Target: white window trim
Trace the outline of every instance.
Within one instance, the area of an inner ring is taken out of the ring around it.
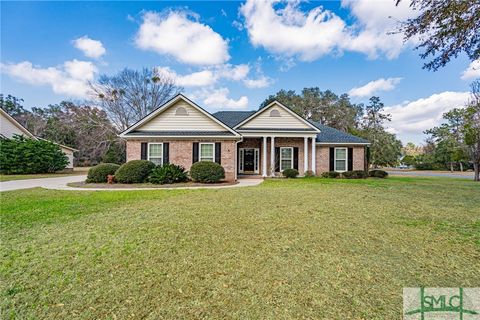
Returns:
[[[282,173],[285,169],[290,169],[294,168],[294,152],[293,147],[280,147],[280,170]],[[290,149],[291,151],[291,158],[289,159],[283,159],[282,154],[282,150],[284,149]],[[291,160],[291,166],[290,168],[286,168],[284,169],[282,166],[282,160]]]
[[[344,172],[348,171],[348,148],[344,147],[338,147],[334,148],[334,171],[339,172]],[[341,149],[345,150],[345,159],[338,159],[339,160],[345,160],[345,170],[337,170],[336,166],[337,166],[337,155],[336,151],[337,149]]]
[[[199,161],[210,161],[210,159],[206,160],[202,160],[202,155],[201,151],[202,145],[212,145],[213,147],[213,154],[211,160],[213,162],[215,162],[215,155],[216,153],[215,146],[216,148],[215,143],[210,143],[211,142],[207,143],[199,143]]]
[[[163,143],[148,143],[147,154],[147,160],[150,161],[150,146],[153,145],[161,145],[161,151],[162,149],[160,160],[160,166],[163,166],[163,155],[164,157],[163,150]],[[158,159],[158,157],[153,157],[156,158]]]

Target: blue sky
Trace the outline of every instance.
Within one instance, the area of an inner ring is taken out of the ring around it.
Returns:
[[[354,102],[367,102],[371,95],[379,95],[394,118],[389,128],[405,142],[421,142],[424,138],[422,131],[439,123],[442,113],[451,108],[463,104],[468,97],[469,83],[479,75],[479,69],[462,56],[437,72],[422,70],[422,61],[413,49],[414,43],[403,43],[400,35],[388,35],[388,31],[394,30],[395,22],[416,15],[407,6],[395,7],[393,1],[347,0],[341,2],[263,3],[249,0],[241,2],[1,2],[1,92],[23,98],[27,107],[41,106],[67,99],[83,99],[86,95],[86,82],[95,79],[102,74],[112,74],[124,68],[156,67],[165,75],[173,78],[185,88],[185,93],[209,111],[256,109],[262,100],[281,89],[291,89],[299,91],[304,87],[318,86],[321,90],[331,89],[338,94],[350,93]]]

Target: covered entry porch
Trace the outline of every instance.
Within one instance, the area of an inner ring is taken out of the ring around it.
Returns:
[[[239,175],[260,175],[264,177],[281,175],[281,172],[286,169],[293,168],[298,170],[302,177],[308,171],[316,172],[316,145],[315,141],[316,135],[301,135],[297,133],[291,133],[280,135],[253,135],[245,136],[243,132],[243,140],[237,144],[237,170]]]

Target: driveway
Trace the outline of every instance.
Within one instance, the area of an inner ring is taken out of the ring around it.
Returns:
[[[408,176],[425,177],[443,177],[454,178],[473,179],[474,177],[474,172],[460,172],[430,171],[406,171],[392,170],[388,170],[386,171],[390,174],[388,175]]]
[[[210,189],[225,188],[240,187],[255,186],[263,182],[263,178],[243,178],[238,180],[238,184],[228,185],[217,185],[193,187],[163,188],[124,188],[114,189],[92,188],[85,188],[71,187],[67,185],[68,183],[85,181],[87,175],[80,175],[78,176],[70,176],[55,178],[45,178],[37,179],[19,180],[0,182],[0,191],[8,191],[40,187],[48,189],[74,191],[116,191],[161,190],[195,189]]]

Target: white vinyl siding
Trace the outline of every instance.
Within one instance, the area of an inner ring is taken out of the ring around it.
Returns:
[[[149,142],[148,147],[147,159],[152,162],[156,165],[162,165],[163,163],[163,143],[150,143]]]
[[[243,128],[267,128],[298,129],[313,129],[302,121],[282,108],[274,104],[250,120],[239,128],[240,130]],[[277,110],[280,116],[270,116],[272,110]]]
[[[183,101],[179,101],[146,123],[135,129],[139,131],[176,131],[180,130],[189,131],[226,131],[228,130],[195,108]],[[177,115],[177,109],[179,107],[185,108],[186,114]]]
[[[335,148],[335,159],[334,170],[337,171],[342,172],[347,171],[347,161],[348,157],[347,152],[348,154],[348,149],[346,148]]]
[[[289,169],[293,168],[293,148],[291,147],[281,147],[280,150],[280,171],[284,171],[285,169]]]
[[[200,143],[199,146],[199,160],[202,161],[210,161],[214,162],[215,160],[215,144],[213,143]]]

